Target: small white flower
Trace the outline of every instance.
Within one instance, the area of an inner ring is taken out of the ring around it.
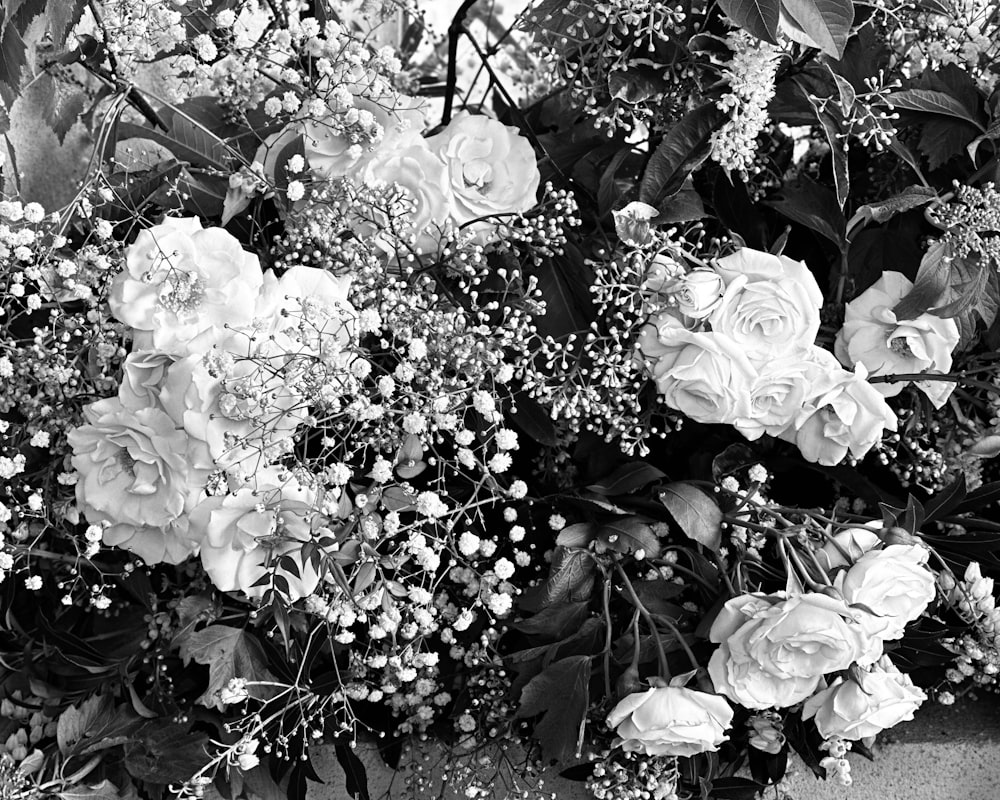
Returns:
[[[458,546],[460,552],[467,557],[471,557],[477,553],[480,547],[481,541],[477,535],[467,531],[462,533],[459,539]]]
[[[496,563],[493,570],[497,577],[503,580],[507,580],[515,573],[515,565],[506,558],[501,558]]]
[[[24,584],[27,589],[32,591],[36,591],[42,589],[42,578],[36,574],[25,579]]]

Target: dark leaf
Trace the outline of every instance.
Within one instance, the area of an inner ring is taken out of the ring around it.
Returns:
[[[775,198],[763,202],[789,219],[802,225],[818,233],[833,243],[841,250],[846,250],[846,221],[835,195],[827,188],[802,174],[795,182],[787,184]]]
[[[759,793],[766,789],[767,785],[750,779],[738,777],[722,777],[713,779],[711,787],[711,800],[755,800]]]
[[[680,190],[661,204],[659,214],[652,222],[665,225],[675,223],[699,220],[707,216],[702,198],[693,185],[692,179],[688,177],[684,182]]]
[[[918,145],[919,149],[927,158],[930,169],[936,169],[967,150],[968,145],[976,136],[979,130],[976,126],[946,118],[931,118],[922,123],[922,130]]]
[[[365,765],[347,744],[338,744],[334,747],[337,760],[345,772],[345,791],[353,798],[357,800],[370,800],[370,796]]]
[[[204,734],[191,732],[188,726],[167,722],[158,721],[147,723],[126,746],[124,766],[133,778],[146,782],[164,784],[187,780],[210,761],[207,751],[208,737]]]
[[[820,105],[820,104],[797,79],[795,84],[798,85],[812,107],[829,146],[838,207],[843,208],[848,196],[850,187],[850,180],[848,168],[848,138],[840,135],[844,133],[841,119]]]
[[[889,102],[893,108],[926,113],[951,117],[962,120],[971,124],[983,132],[983,128],[976,108],[968,106],[947,92],[924,89],[910,89],[893,93],[889,97]]]
[[[594,279],[592,271],[586,264],[582,253],[573,244],[564,245],[564,254],[545,259],[536,269],[537,287],[546,303],[546,313],[536,321],[536,325],[540,336],[550,335],[557,338],[587,329],[596,313],[590,289]]]
[[[587,712],[589,703],[589,683],[591,671],[591,656],[577,655],[552,663],[523,688],[516,717],[520,719],[542,715],[534,727],[533,736],[540,742],[545,758],[562,762],[577,756],[582,746]]]
[[[659,492],[659,499],[667,509],[685,535],[713,551],[717,551],[721,545],[721,525],[723,518],[722,512],[713,499],[696,486],[688,483],[672,483]]]
[[[558,440],[554,424],[547,411],[535,400],[522,391],[515,394],[514,404],[518,411],[509,415],[514,424],[537,443],[551,447],[558,445]]]
[[[645,558],[655,558],[659,556],[660,550],[659,540],[649,524],[637,518],[632,517],[612,521],[604,524],[598,532],[597,539],[606,549],[625,554],[636,554],[641,552]]]
[[[719,0],[719,6],[728,17],[738,26],[746,30],[758,38],[773,44],[777,44],[776,35],[779,21],[780,9],[779,0]]]
[[[248,681],[274,681],[266,666],[266,658],[259,642],[250,632],[229,626],[215,624],[193,634],[180,646],[179,654],[186,664],[192,661],[209,666],[209,684],[205,691],[198,699],[200,704],[224,711],[225,707],[219,696],[219,691],[227,685],[232,678],[242,678]],[[253,687],[254,696],[268,696],[269,692],[263,687]]]
[[[585,600],[569,602],[554,602],[543,607],[540,612],[527,619],[513,623],[511,627],[527,635],[535,636],[553,642],[561,640],[580,627],[589,614],[589,602]]]
[[[666,474],[649,463],[641,461],[627,463],[615,469],[610,475],[587,487],[590,490],[602,495],[613,496],[631,493],[655,481],[666,478]]]
[[[549,577],[544,585],[544,603],[555,603],[585,601],[590,597],[593,587],[595,566],[592,558],[588,553],[564,548],[557,548],[553,558]]]
[[[585,548],[596,538],[598,527],[595,523],[586,522],[588,523],[577,523],[569,525],[561,530],[556,539],[556,545],[569,548],[573,547],[580,548]]]
[[[970,492],[966,496],[952,512],[956,514],[961,514],[979,511],[1000,500],[1000,481],[985,484]]]
[[[926,519],[928,523],[936,521],[940,517],[946,516],[954,512],[967,496],[967,488],[964,473],[960,472],[957,478],[930,498],[924,505]]]
[[[710,137],[724,122],[726,115],[713,103],[708,103],[691,111],[671,127],[651,156],[641,180],[639,200],[659,208],[664,200],[679,192],[688,176],[706,160],[710,151]]]
[[[852,219],[849,227],[853,228],[857,223],[873,221],[877,223],[884,223],[896,215],[923,206],[937,198],[937,191],[931,187],[917,185],[908,187],[902,192],[887,199],[864,205],[859,208]]]

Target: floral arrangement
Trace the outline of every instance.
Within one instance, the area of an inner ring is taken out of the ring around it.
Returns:
[[[791,0],[758,3],[546,0],[509,6],[465,0],[445,10],[403,2],[252,0],[44,0],[14,4],[0,21],[4,199],[0,203],[0,799],[306,797],[317,747],[333,749],[352,797],[371,798],[357,742],[373,735],[387,764],[400,766],[418,739],[448,750],[448,780],[470,797],[541,797],[540,769],[554,766],[600,800],[779,796],[793,753],[821,778],[851,783],[849,751],[870,757],[873,739],[930,704],[995,691],[1000,670],[1000,611],[996,606],[1000,433],[1000,210],[994,5]],[[404,794],[424,798],[446,791],[433,770],[415,769]]]

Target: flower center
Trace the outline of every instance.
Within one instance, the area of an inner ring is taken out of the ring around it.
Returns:
[[[904,337],[899,337],[891,338],[888,343],[889,349],[894,353],[906,357],[912,357],[913,353],[910,347],[908,340]]]
[[[131,477],[135,479],[135,467],[136,461],[127,450],[128,449],[123,448],[118,451],[117,461],[123,471]]]
[[[466,164],[463,168],[463,177],[466,188],[475,188],[481,192],[488,191],[492,181],[492,168],[488,162],[481,160],[477,160]]]

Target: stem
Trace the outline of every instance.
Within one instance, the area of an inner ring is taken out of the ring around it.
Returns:
[[[610,576],[606,575],[602,592],[603,612],[606,629],[605,634],[605,645],[603,657],[604,671],[604,681],[606,694],[607,698],[612,696],[612,690],[610,678],[610,663],[612,643],[612,625],[610,613],[610,605],[611,581]],[[635,641],[636,648],[638,648],[638,637],[636,634]]]
[[[632,584],[620,563],[616,563],[615,567],[624,583],[628,595],[650,629],[656,647],[661,676],[666,680],[670,680],[670,673],[664,649],[659,637],[657,628],[651,614],[638,597]]]
[[[442,117],[442,125],[447,125],[451,119],[457,80],[457,56],[458,42],[464,28],[464,23],[469,10],[473,7],[478,0],[464,0],[456,12],[448,28],[448,58],[444,107]]]

